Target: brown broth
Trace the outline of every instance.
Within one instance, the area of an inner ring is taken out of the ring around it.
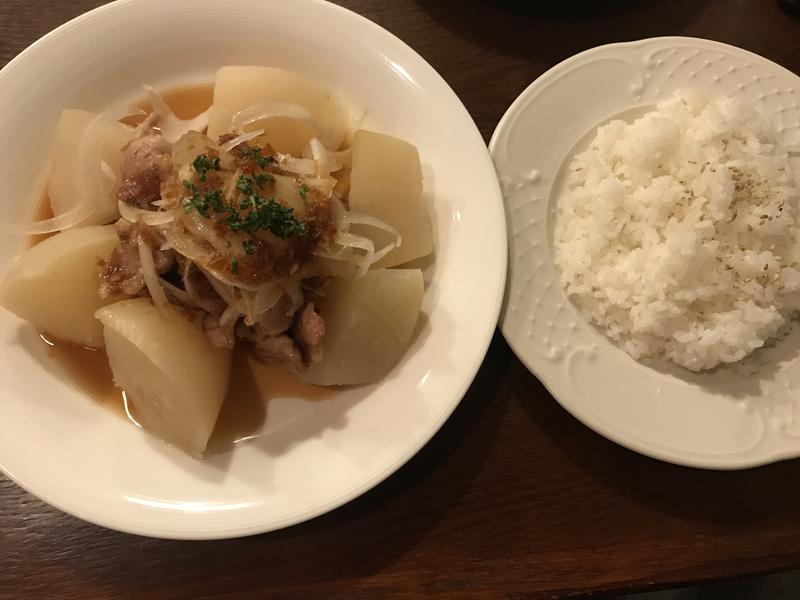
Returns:
[[[208,109],[212,105],[214,87],[213,83],[207,83],[194,85],[177,87],[158,92],[178,118],[185,119],[193,118]],[[134,107],[140,109],[148,114],[152,111],[148,98],[144,98],[133,103]],[[142,117],[131,117],[122,121],[133,125],[141,121]]]
[[[266,419],[268,402],[271,398],[289,396],[312,400],[324,400],[334,393],[325,388],[303,384],[287,373],[267,366],[259,367],[258,379],[262,382],[268,380],[268,389],[257,386],[256,376],[249,364],[247,347],[241,345],[235,349],[228,390],[213,434],[209,442],[209,451],[213,452],[227,449],[234,443],[258,436]],[[65,344],[42,333],[42,342],[47,344],[49,353],[92,400],[119,415],[133,421],[122,392],[115,386],[105,351]],[[213,83],[173,88],[161,95],[179,118],[191,118],[207,109],[211,104],[213,96]],[[37,220],[51,218],[53,214],[46,192],[40,199],[36,215]],[[30,236],[31,247],[54,234]],[[149,112],[149,102],[142,98],[134,106]],[[125,122],[133,124],[142,119],[133,119]]]
[[[209,452],[217,452],[228,448],[235,443],[258,436],[266,420],[269,399],[280,397],[294,397],[312,401],[321,401],[329,398],[334,392],[326,388],[304,384],[288,373],[265,365],[259,365],[259,381],[269,380],[268,390],[259,386],[250,364],[248,348],[239,345],[234,351],[231,373],[228,388],[215,428],[208,445]],[[102,350],[87,348],[61,342],[43,333],[41,337],[48,347],[48,353],[68,373],[84,394],[90,397],[94,402],[135,423],[135,406],[127,406],[121,389],[115,386],[106,353]]]
[[[121,390],[115,386],[107,357],[104,351],[61,342],[44,333],[40,336],[48,347],[48,355],[57,361],[63,369],[69,373],[74,381],[86,395],[99,404],[122,416],[126,415]]]

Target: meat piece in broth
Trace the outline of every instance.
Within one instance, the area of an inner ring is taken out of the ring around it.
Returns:
[[[145,282],[142,274],[138,248],[138,240],[141,236],[153,249],[153,254],[155,267],[157,274],[163,274],[169,271],[175,264],[175,254],[172,250],[162,251],[157,248],[164,242],[160,235],[153,229],[141,224],[133,224],[122,219],[114,225],[121,243],[112,252],[100,275],[100,296],[104,298],[122,293],[133,296],[141,293],[145,287]]]
[[[122,149],[121,174],[121,183],[118,193],[118,200],[141,209],[153,210],[152,202],[159,200],[161,196],[161,186],[173,170],[171,159],[172,146],[168,140],[153,128],[154,119],[152,114],[139,127],[137,135]]]
[[[260,362],[274,366],[293,373],[304,373],[310,365],[322,359],[322,343],[325,333],[325,323],[322,317],[316,310],[313,302],[308,302],[296,314],[293,325],[290,330],[279,335],[264,335],[251,337],[255,343],[253,353],[255,358]]]
[[[308,302],[301,310],[293,328],[294,337],[302,352],[305,364],[309,364],[321,360],[322,356],[322,341],[325,334],[325,323],[322,317],[316,310],[313,302]]]
[[[266,337],[256,342],[253,351],[253,356],[260,362],[277,367],[290,372],[299,373],[304,372],[307,368],[303,360],[302,352],[298,344],[287,335],[270,336]]]

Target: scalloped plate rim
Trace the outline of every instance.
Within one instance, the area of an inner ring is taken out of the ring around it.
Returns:
[[[512,277],[509,273],[500,318],[500,327],[502,334],[514,353],[531,373],[536,377],[549,393],[569,414],[600,435],[621,446],[648,457],[681,466],[712,470],[737,470],[754,468],[800,457],[800,440],[795,448],[779,449],[751,456],[721,454],[711,458],[706,454],[675,450],[644,441],[608,426],[581,410],[580,404],[561,399],[552,388],[545,373],[537,366],[532,354],[523,349],[517,334],[507,323],[510,289]],[[783,76],[794,78],[800,77],[781,65],[754,52],[725,43],[698,37],[682,36],[659,36],[635,40],[611,43],[589,48],[567,58],[546,70],[524,89],[504,113],[494,131],[489,144],[490,153],[497,161],[497,148],[500,140],[507,137],[520,110],[528,106],[531,96],[548,86],[553,76],[591,57],[616,49],[639,48],[653,43],[698,44],[709,50],[721,50],[759,62],[767,64]],[[509,213],[507,195],[504,190],[509,246],[512,238],[512,218]],[[509,251],[509,271],[512,271],[512,258]]]

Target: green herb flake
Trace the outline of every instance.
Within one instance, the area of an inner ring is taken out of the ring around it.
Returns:
[[[242,227],[242,222],[241,215],[237,212],[232,211],[230,215],[225,218],[224,221],[233,232],[239,231]]]
[[[192,163],[194,168],[197,172],[201,181],[206,182],[206,175],[209,170],[220,170],[220,162],[218,157],[211,159],[206,155],[198,155]]]
[[[271,162],[276,162],[274,158],[267,156],[261,156],[261,148],[257,147],[252,148],[241,152],[241,156],[244,157],[251,158],[255,162],[256,162],[261,169],[265,169]]]
[[[184,181],[184,186],[191,192],[191,196],[184,199],[184,209],[187,214],[195,210],[201,215],[207,218],[208,214],[208,202],[206,197],[201,196],[199,189],[192,182]]]
[[[252,186],[253,180],[245,176],[240,176],[236,184],[236,189],[244,194],[248,194],[249,195],[253,193]]]
[[[297,235],[306,235],[306,225],[297,219],[292,208],[285,207],[271,199],[258,209],[259,211],[262,228],[267,229],[277,236],[284,239]]]
[[[225,206],[223,202],[221,190],[217,189],[205,193],[204,200],[207,206],[211,206],[215,212],[222,212],[225,210]]]
[[[242,243],[243,248],[248,255],[256,254],[259,248],[259,244],[251,240],[244,240]]]
[[[238,260],[235,256],[231,261],[231,272],[234,274],[238,274],[239,268],[239,264]]]
[[[266,184],[275,178],[269,173],[259,173],[254,176],[255,182],[259,188],[263,188]]]
[[[304,202],[307,200],[307,195],[309,190],[307,186],[301,184],[298,188],[298,193]]]
[[[184,185],[188,191],[188,196],[184,198],[184,210],[188,213],[195,211],[202,216],[207,218],[213,213],[218,224],[228,226],[232,232],[244,232],[253,238],[261,231],[268,231],[278,237],[285,239],[295,236],[308,234],[306,225],[296,217],[292,208],[284,206],[271,197],[266,199],[255,190],[264,186],[274,178],[270,173],[260,173],[252,176],[241,175],[236,182],[236,189],[242,194],[237,201],[230,203],[225,202],[221,189],[214,189],[203,192],[192,181],[184,181]],[[210,160],[207,156],[199,155],[193,164],[202,179],[209,169],[218,168],[218,161]],[[246,254],[256,254],[261,246],[254,238],[242,242]],[[248,155],[273,160],[268,157],[260,157],[260,149],[247,150]],[[299,193],[304,200],[309,190],[306,186],[300,186]],[[238,264],[231,263],[233,273],[238,268]]]

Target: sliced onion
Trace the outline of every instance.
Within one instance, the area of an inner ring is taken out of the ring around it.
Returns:
[[[332,217],[333,223],[337,230],[347,229],[344,221],[347,210],[341,200],[337,195],[333,194],[331,197]]]
[[[158,123],[158,126],[163,136],[172,143],[176,142],[184,135],[190,131],[196,131],[201,133],[207,128],[210,110],[210,108],[204,112],[189,120],[182,120],[177,117],[159,94],[150,85],[143,85]]]
[[[256,327],[259,334],[264,335],[278,335],[288,329],[295,311],[287,311],[285,306],[293,304],[289,296],[284,294],[279,302],[271,309],[260,315]]]
[[[379,219],[362,213],[347,211],[339,199],[334,195],[332,199],[333,219],[338,231],[333,241],[343,249],[355,248],[365,252],[362,256],[344,253],[332,254],[316,254],[322,258],[352,262],[358,265],[356,278],[363,276],[370,267],[400,246],[402,240],[398,231],[390,225]],[[373,242],[368,238],[349,232],[350,226],[355,224],[373,227],[385,231],[394,236],[395,240],[376,252]]]
[[[316,164],[316,175],[321,178],[329,175],[330,171],[328,153],[326,148],[318,138],[312,138],[309,142],[311,156]]]
[[[370,226],[385,231],[395,237],[399,240],[401,236],[396,229],[384,221],[373,216],[362,213],[350,211],[345,211],[342,216],[342,221],[345,226],[354,225],[352,224]]]
[[[160,277],[158,281],[159,285],[170,295],[181,304],[187,307],[195,308],[199,307],[189,296],[186,291],[183,290]]]
[[[233,278],[224,273],[219,272],[206,266],[198,264],[198,268],[206,275],[206,277],[218,293],[227,304],[237,303],[240,295],[245,292],[258,292],[262,287],[272,285],[270,284],[262,284],[258,285],[250,284],[244,282]]]
[[[246,283],[230,276],[225,273],[217,271],[205,265],[198,265],[204,272],[212,278],[230,287],[252,292],[257,292],[265,284],[258,285]]]
[[[236,298],[235,289],[219,280],[219,279],[210,273],[207,269],[199,267],[201,272],[202,272],[217,293],[227,305],[238,305],[238,299]]]
[[[255,293],[248,291],[240,291],[243,308],[244,320],[246,325],[250,326],[255,323],[254,304]]]
[[[337,233],[334,239],[335,243],[345,248],[356,248],[364,251],[368,254],[372,254],[375,250],[373,241],[368,238],[350,233]]]
[[[356,279],[364,276],[371,266],[376,263],[397,247],[397,242],[393,242],[376,252],[374,247],[374,243],[368,238],[347,232],[341,232],[336,234],[334,242],[344,249],[353,248],[360,250],[365,253],[361,256],[341,253],[337,254],[327,254],[319,256],[336,260],[343,260],[355,263],[358,267],[356,274]]]
[[[195,305],[209,313],[217,312],[219,308],[215,301],[205,297],[197,290],[192,281],[191,272],[192,268],[197,266],[191,261],[187,260],[183,269],[182,278],[184,287],[188,297]],[[201,277],[205,278],[205,274],[200,273]],[[218,296],[220,301],[224,303],[224,300]]]
[[[232,329],[236,322],[242,314],[234,307],[230,306],[226,308],[219,320],[220,327],[228,327]]]
[[[313,159],[297,158],[287,154],[278,154],[278,163],[281,169],[298,175],[313,176],[316,174],[316,163]]]
[[[301,286],[298,281],[291,284],[285,285],[284,289],[291,301],[291,305],[289,309],[286,313],[287,316],[291,316],[302,307],[304,299]]]
[[[316,177],[314,178],[304,178],[302,182],[309,187],[317,190],[324,194],[327,198],[331,195],[336,184],[336,180],[331,177],[320,178]]]
[[[228,306],[218,320],[216,328],[210,328],[205,330],[206,335],[215,347],[233,349],[235,342],[235,326],[241,314],[235,307]]]
[[[207,250],[203,248],[189,236],[184,233],[178,233],[170,228],[165,228],[164,235],[171,247],[184,257],[199,264],[204,264],[208,262],[212,259],[212,254]]]
[[[156,273],[152,251],[140,235],[138,238],[138,251],[140,262],[140,266],[144,281],[150,295],[157,307],[162,310],[167,310],[170,306],[164,290],[160,283],[160,279],[157,273]]]
[[[118,205],[120,216],[127,221],[134,223],[139,222],[149,226],[157,227],[165,225],[173,221],[175,217],[174,213],[170,211],[150,211],[133,207],[122,201],[118,201]]]
[[[383,248],[379,251],[376,251],[372,257],[371,261],[367,268],[378,262],[399,246],[399,241],[397,242],[393,242],[388,244]]]
[[[116,175],[111,167],[105,160],[100,160],[100,169],[103,174],[109,179],[115,182],[117,177]]]
[[[263,286],[255,293],[247,291],[242,291],[242,297],[245,307],[245,325],[252,326],[260,321],[261,315],[273,309],[278,303],[284,295],[284,290],[277,286],[268,284]]]
[[[201,216],[194,212],[188,214],[183,210],[183,218],[186,223],[187,220],[190,233],[195,234],[202,239],[208,242],[217,252],[227,252],[228,248],[228,242],[215,230],[214,226],[205,220]]]
[[[243,173],[241,169],[237,169],[234,174],[224,185],[222,193],[226,202],[233,203],[238,197],[239,193],[236,186]]]
[[[239,145],[250,140],[258,137],[264,133],[263,129],[242,134],[228,141],[221,146],[220,147],[220,152],[225,153],[230,152],[234,148]]]
[[[93,211],[92,205],[86,201],[81,202],[62,214],[52,218],[31,223],[21,224],[12,224],[0,223],[0,231],[7,233],[26,235],[32,235],[54,233],[75,226],[91,215]]]
[[[238,112],[232,117],[231,124],[232,131],[242,132],[246,126],[265,119],[276,118],[288,118],[306,123],[312,127],[315,131],[319,132],[320,130],[311,113],[305,108],[295,104],[276,102],[268,102],[250,106]]]
[[[309,158],[315,160],[317,164],[317,169],[316,173],[318,177],[327,177],[330,173],[339,171],[346,166],[350,165],[352,158],[352,150],[348,149],[337,152],[329,151],[318,138],[312,138],[309,143],[304,153],[304,158]]]
[[[271,309],[278,303],[283,295],[283,290],[276,286],[265,286],[257,292],[254,299],[253,311],[255,316],[258,316]]]

